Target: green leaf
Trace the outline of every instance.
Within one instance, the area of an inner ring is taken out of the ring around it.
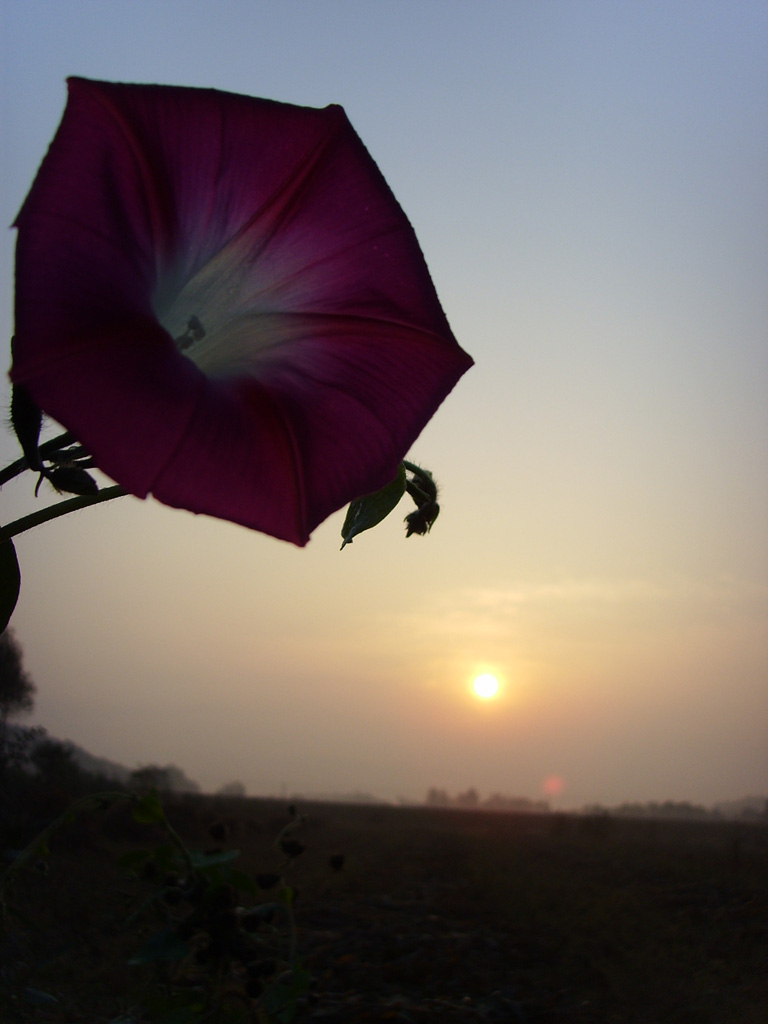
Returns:
[[[32,987],[26,987],[23,994],[25,1002],[40,1006],[55,1004],[59,1001],[55,996]]]
[[[127,962],[131,965],[138,965],[156,962],[171,962],[183,959],[189,954],[190,948],[187,941],[181,937],[174,928],[168,928],[160,931],[151,936],[138,952]]]
[[[256,881],[245,872],[237,869],[230,869],[226,876],[226,880],[239,891],[247,893],[256,896],[260,895],[261,891]]]
[[[240,852],[236,850],[231,850],[208,854],[197,851],[192,851],[190,857],[192,865],[197,869],[203,869],[209,867],[227,863],[239,857]]]
[[[165,816],[157,790],[154,789],[140,798],[133,808],[133,817],[136,822],[143,824],[150,824],[161,823],[165,820]]]
[[[10,539],[0,544],[0,634],[5,630],[16,606],[20,589],[21,579],[19,565],[13,543]]]
[[[404,494],[406,486],[406,475],[404,466],[401,462],[395,479],[379,491],[357,499],[350,504],[341,532],[343,540],[342,549],[360,533],[377,525],[393,510]]]
[[[180,866],[180,857],[178,852],[172,844],[162,844],[154,849],[151,853],[152,860],[158,869],[167,871],[175,869]]]
[[[285,904],[285,905],[290,907],[294,903],[295,897],[295,890],[293,887],[286,885],[279,891],[278,896]]]
[[[296,1004],[298,997],[302,995],[308,990],[311,983],[311,973],[298,965],[292,970],[284,973],[265,991],[263,998],[264,1008],[268,1014],[281,1024],[287,1024],[294,1019],[297,1008]]]
[[[117,862],[119,867],[124,870],[129,871],[145,863],[149,858],[149,853],[144,850],[128,851],[119,857]]]
[[[248,913],[258,922],[269,925],[274,923],[277,918],[284,919],[288,912],[284,903],[279,903],[272,902],[268,903],[264,903],[252,908]]]
[[[209,1018],[205,1015],[205,1004],[198,999],[196,1002],[186,1006],[177,1006],[166,1011],[159,1016],[154,1018],[158,1024],[199,1024]]]
[[[150,988],[143,995],[143,1000],[154,1024],[198,1024],[204,1018],[205,1008],[205,1001],[197,991],[175,991],[169,995],[162,990],[155,988]]]
[[[46,858],[50,856],[51,851],[47,841],[47,834],[38,838],[30,848],[30,856],[41,858]]]

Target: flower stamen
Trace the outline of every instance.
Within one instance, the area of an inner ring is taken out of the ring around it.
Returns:
[[[197,316],[192,315],[187,322],[187,327],[186,332],[173,340],[181,352],[191,347],[196,342],[201,340],[206,336],[206,332],[202,324]]]

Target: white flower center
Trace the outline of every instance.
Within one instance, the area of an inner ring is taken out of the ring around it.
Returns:
[[[276,300],[275,287],[265,276],[255,274],[252,260],[236,242],[225,247],[177,291],[171,274],[165,285],[158,289],[154,304],[158,320],[174,339],[179,350],[211,378],[252,375],[261,353],[284,340],[285,322],[279,311],[282,304]]]

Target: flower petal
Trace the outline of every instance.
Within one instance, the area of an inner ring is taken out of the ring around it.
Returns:
[[[411,226],[339,106],[316,110],[207,90],[109,84],[72,79],[65,116],[19,215],[13,381],[24,384],[38,404],[79,438],[104,471],[132,493],[233,521],[303,545],[323,518],[357,496],[385,485],[429,418],[472,361],[458,346],[445,319]]]

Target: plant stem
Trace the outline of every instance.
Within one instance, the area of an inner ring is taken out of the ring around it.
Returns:
[[[92,495],[78,496],[47,507],[17,520],[0,529],[0,545],[15,536],[51,520],[86,507],[128,494],[119,484],[99,490],[98,494]]]
[[[187,869],[190,875],[194,873],[195,869],[191,854],[189,850],[179,834],[171,824],[166,815],[163,807],[162,809],[162,825],[166,830],[172,842],[176,847],[181,855]]]

